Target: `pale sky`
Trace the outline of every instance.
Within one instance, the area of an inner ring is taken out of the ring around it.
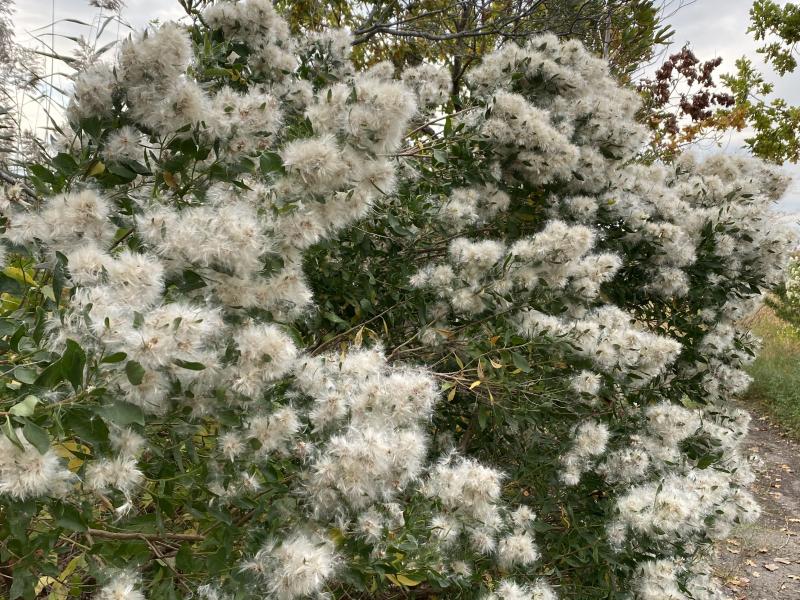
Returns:
[[[751,59],[758,70],[765,74],[767,80],[775,84],[775,96],[785,98],[791,105],[800,105],[800,70],[781,78],[774,75],[772,69],[764,64],[756,50],[760,44],[745,32],[749,25],[749,10],[753,0],[698,0],[682,8],[669,20],[676,32],[670,52],[678,51],[685,42],[690,42],[693,50],[699,59],[706,60],[717,55],[724,60],[717,73],[733,72],[735,60],[743,55]],[[777,208],[793,215],[791,219],[795,222],[800,218],[800,165],[787,165],[784,169],[794,178],[791,186]],[[743,152],[743,140],[748,136],[746,131],[729,136],[722,149],[726,152],[737,153]],[[702,149],[708,151],[719,151],[715,146]],[[787,0],[778,0],[778,4],[785,4]]]
[[[756,67],[768,75],[772,70],[765,66],[755,51],[758,44],[746,32],[749,21],[748,12],[753,0],[695,0],[674,13],[668,21],[675,29],[674,41],[668,52],[678,51],[685,42],[689,42],[696,55],[703,61],[718,56],[724,60],[717,73],[733,71],[736,58],[745,55],[752,59]],[[49,44],[51,23],[55,20],[56,48],[63,52],[70,49],[74,43],[64,38],[59,38],[58,34],[75,36],[82,35],[89,38],[103,20],[98,9],[89,6],[87,0],[17,0],[17,11],[14,19],[18,40],[34,43],[33,36],[42,35]],[[141,29],[152,19],[168,20],[178,18],[184,13],[176,0],[127,0],[122,16],[133,28]],[[791,104],[800,105],[800,71],[782,78],[773,77],[776,95],[784,98]],[[796,177],[786,197],[779,204],[780,209],[789,213],[799,213],[792,219],[800,218],[800,167],[792,165],[785,169]],[[742,153],[743,139],[748,135],[744,132],[730,136],[724,142],[722,152]],[[115,23],[107,27],[100,44],[127,35],[127,30]],[[30,120],[42,127],[45,118],[40,112],[27,115]],[[702,152],[720,151],[715,145],[698,148]],[[63,19],[75,19],[91,24],[87,28]],[[787,0],[779,0],[780,5]]]

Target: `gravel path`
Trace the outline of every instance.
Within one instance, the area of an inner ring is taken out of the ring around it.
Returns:
[[[753,458],[757,478],[751,489],[760,502],[763,513],[758,523],[740,527],[719,545],[717,571],[732,599],[739,600],[800,600],[800,446],[766,418],[754,415],[747,447],[748,452]]]

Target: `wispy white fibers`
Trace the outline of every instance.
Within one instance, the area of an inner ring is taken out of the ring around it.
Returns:
[[[27,441],[21,428],[15,430],[15,435],[21,447],[16,445],[5,434],[0,439],[0,494],[6,494],[18,500],[25,500],[45,496],[63,497],[68,493],[75,476],[65,467],[57,454],[51,448],[42,453]]]

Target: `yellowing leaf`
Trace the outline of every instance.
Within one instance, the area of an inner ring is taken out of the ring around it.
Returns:
[[[390,581],[396,585],[400,586],[413,587],[419,585],[421,582],[410,578],[402,574],[387,574],[386,576]]]
[[[96,176],[102,174],[105,170],[105,166],[103,162],[98,160],[92,164],[89,168],[87,172],[87,177],[91,177]]]
[[[174,174],[169,171],[163,171],[162,175],[165,183],[171,188],[177,188],[178,184]]]
[[[41,576],[39,579],[35,587],[35,592],[38,596],[45,587],[51,587],[52,591],[48,597],[49,599],[58,600],[66,599],[68,590],[66,588],[61,582],[54,578],[49,576]]]
[[[469,389],[472,390],[481,385],[481,381],[479,380],[475,380],[469,387]]]
[[[56,301],[56,300],[54,292],[52,285],[46,285],[41,288],[41,290],[42,294],[49,299],[54,302]]]
[[[490,358],[490,362],[491,364],[495,369],[499,369],[503,367],[502,363],[492,358]]]
[[[329,531],[330,538],[336,543],[339,544],[343,543],[345,541],[345,537],[343,533],[340,529],[336,528],[331,528]]]
[[[9,266],[4,269],[3,272],[5,275],[21,283],[28,285],[35,283],[31,275],[23,271],[17,267]]]
[[[68,469],[73,472],[77,472],[85,460],[75,455],[74,452],[79,452],[83,454],[91,454],[90,449],[86,446],[79,444],[73,440],[68,440],[54,445],[53,446],[54,451],[61,457],[68,461]]]

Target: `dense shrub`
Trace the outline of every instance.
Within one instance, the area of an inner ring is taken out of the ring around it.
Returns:
[[[711,541],[759,513],[746,488],[752,477],[740,448],[749,417],[726,402],[745,388],[753,340],[734,325],[781,276],[791,237],[770,222],[767,210],[786,185],[772,169],[740,158],[680,159],[668,166],[635,161],[647,134],[634,120],[637,95],[616,85],[604,64],[576,43],[546,36],[495,51],[477,68],[452,115],[447,78],[432,64],[396,76],[387,63],[356,74],[348,62],[349,37],[341,30],[297,40],[265,0],[213,4],[186,29],[170,23],[122,46],[116,66],[97,64],[78,78],[58,152],[48,164],[29,165],[30,194],[13,187],[4,192],[4,434],[0,453],[1,559],[12,568],[11,597],[33,597],[36,587],[115,598],[396,597],[531,599],[633,597],[652,600],[719,597],[705,561]]]

